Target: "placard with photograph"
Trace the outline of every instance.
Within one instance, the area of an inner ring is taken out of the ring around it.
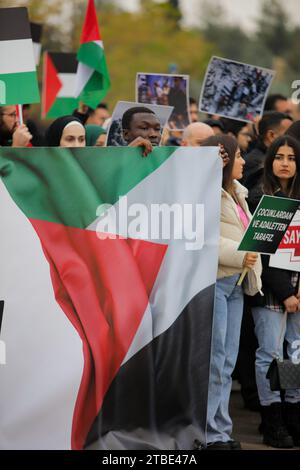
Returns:
[[[174,109],[168,123],[168,128],[171,130],[182,130],[190,123],[189,112],[189,76],[187,75],[159,74],[149,73],[137,73],[136,80],[136,101],[140,103],[168,106],[173,106]]]
[[[199,111],[213,115],[217,115],[242,121],[251,122],[258,116],[262,116],[267,96],[275,74],[273,70],[263,68],[247,64],[213,56],[208,66],[201,92],[199,104]]]
[[[132,109],[135,115],[141,117],[141,121],[137,121],[137,117],[134,118],[135,124],[140,128],[136,131],[141,137],[144,132],[146,139],[147,128],[154,128],[154,134],[153,138],[149,139],[153,145],[160,145],[163,131],[170,117],[174,107],[167,106],[148,104],[147,105],[135,102],[119,101],[116,106],[113,112],[109,129],[107,136],[106,145],[109,146],[128,146],[128,140],[126,134],[126,129],[124,129],[124,121],[122,125],[124,113]],[[141,112],[137,112],[137,108],[141,108]]]

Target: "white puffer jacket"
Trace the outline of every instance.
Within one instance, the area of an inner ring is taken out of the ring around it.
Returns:
[[[243,269],[243,262],[246,252],[238,251],[238,247],[241,241],[245,231],[244,226],[240,218],[236,204],[231,195],[222,188],[221,215],[219,256],[218,274],[217,277],[220,278],[231,276],[237,274],[242,273]],[[254,295],[262,289],[261,276],[262,268],[260,256],[259,256],[254,268],[250,269],[243,283],[244,292],[249,295]],[[250,220],[252,216],[247,205],[246,198],[248,195],[248,190],[234,179],[234,189],[238,202]]]

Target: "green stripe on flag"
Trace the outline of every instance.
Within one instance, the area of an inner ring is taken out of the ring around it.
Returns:
[[[82,92],[79,96],[80,100],[92,107],[96,108],[99,103],[104,99],[107,93],[107,89],[108,89],[106,80],[104,76],[99,74],[98,72],[94,72],[91,77],[88,81],[84,88]]]
[[[79,62],[91,68],[94,72],[88,81],[83,86],[82,92],[79,97],[83,102],[94,108],[104,99],[110,87],[110,80],[104,50],[101,46],[94,42],[89,42],[81,44],[77,56]]]
[[[72,227],[85,228],[97,218],[97,209],[100,204],[113,204],[118,201],[119,196],[125,195],[141,181],[154,171],[169,158],[176,149],[168,147],[156,148],[148,158],[141,157],[141,149],[124,147],[67,149],[63,148],[15,148],[2,147],[0,151],[0,175],[11,196],[28,218],[58,223]]]
[[[60,117],[66,115],[70,115],[72,114],[74,110],[78,108],[79,99],[77,98],[65,98],[61,97],[63,98],[57,98],[54,102],[52,106],[46,116],[48,118],[55,118]]]
[[[0,74],[0,105],[12,105],[30,103],[36,103],[40,101],[38,85],[36,71],[27,72],[8,74]]]
[[[88,43],[81,44],[77,54],[77,60],[83,63],[93,69],[98,71],[102,75],[104,72],[103,67],[105,66],[107,72],[106,60],[105,57],[104,50],[101,46],[94,42],[86,42]]]

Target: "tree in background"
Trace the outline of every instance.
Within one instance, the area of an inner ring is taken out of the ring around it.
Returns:
[[[282,5],[282,2],[278,0],[264,0],[262,4],[260,16],[257,21],[257,37],[259,41],[266,46],[267,49],[275,56],[282,56],[286,54],[291,45],[291,28],[289,24],[289,18]]]

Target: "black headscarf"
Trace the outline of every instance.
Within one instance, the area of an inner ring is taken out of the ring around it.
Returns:
[[[77,122],[83,126],[81,121],[75,117],[70,115],[68,116],[63,116],[58,118],[54,121],[52,123],[48,128],[46,131],[45,138],[46,142],[46,146],[53,147],[58,147],[60,146],[60,142],[65,126],[73,121]]]

